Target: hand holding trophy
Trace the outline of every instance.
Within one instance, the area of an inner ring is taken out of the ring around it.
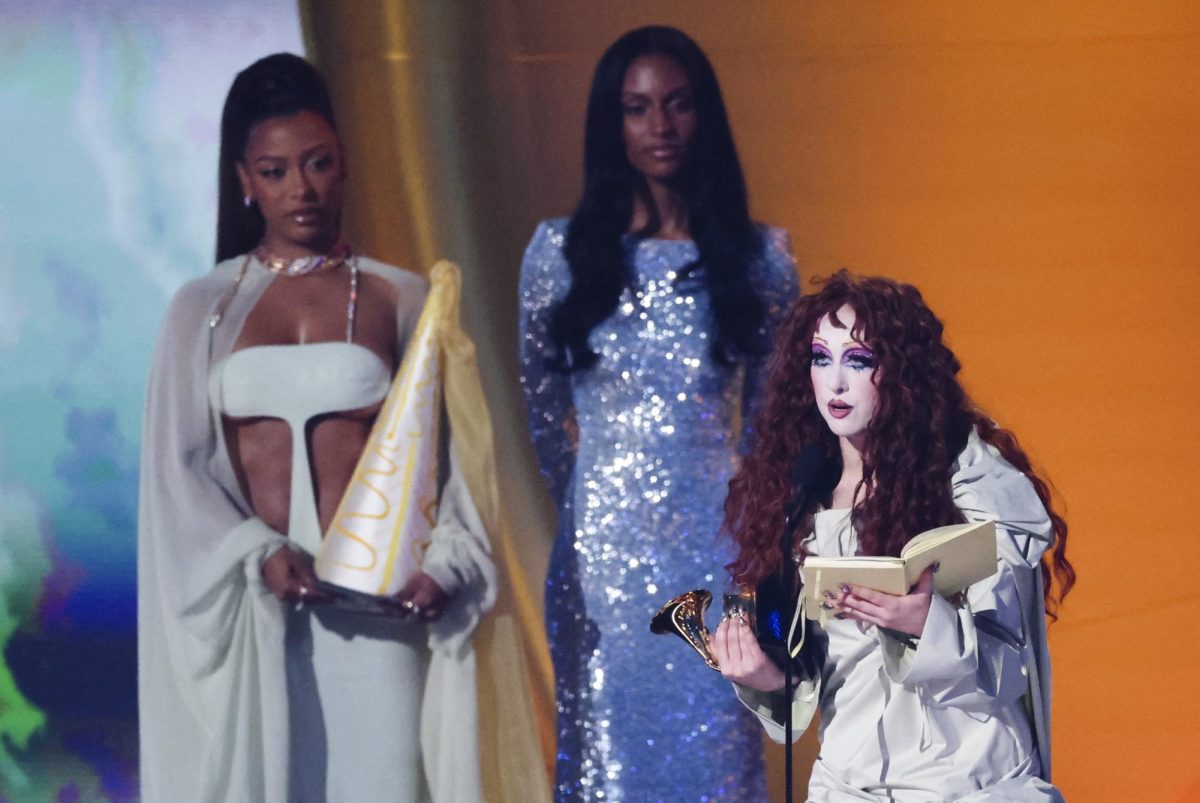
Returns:
[[[764,652],[782,669],[790,658],[793,672],[799,677],[815,677],[819,672],[823,651],[823,634],[806,620],[802,607],[783,595],[779,583],[768,580],[757,587],[754,591],[723,595],[723,619],[740,617],[755,635]],[[705,589],[695,589],[676,596],[663,606],[651,621],[650,630],[657,634],[675,634],[689,644],[713,670],[722,671],[719,663],[713,654],[709,644],[711,634],[703,619],[712,601],[712,593]]]
[[[705,589],[696,589],[684,593],[672,599],[653,617],[650,628],[653,633],[660,634],[674,633],[682,638],[697,651],[711,669],[721,670],[709,647],[710,632],[705,624],[704,616],[712,601],[712,593]],[[738,615],[753,617],[754,609],[752,596],[725,594],[724,599],[724,619]]]
[[[807,621],[796,586],[797,579],[794,564],[794,535],[813,502],[831,489],[830,459],[821,446],[815,444],[804,449],[794,462],[791,472],[793,491],[787,505],[780,545],[781,569],[761,580],[752,591],[724,595],[724,617],[741,616],[746,620],[764,652],[786,673],[800,678],[817,678],[823,663],[826,643],[823,632]],[[676,597],[666,604],[651,621],[651,630],[655,633],[676,633],[700,653],[709,667],[721,671],[709,648],[709,632],[704,622],[704,615],[712,600],[711,592],[698,588]]]

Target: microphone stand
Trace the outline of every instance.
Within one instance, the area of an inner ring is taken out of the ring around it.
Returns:
[[[830,458],[818,444],[809,444],[796,458],[792,468],[793,493],[785,509],[784,525],[780,543],[783,599],[793,608],[784,629],[785,721],[785,801],[792,803],[793,765],[793,715],[794,671],[791,640],[791,625],[797,621],[798,606],[802,603],[797,599],[796,581],[797,571],[794,559],[794,536],[812,500],[819,497],[827,480]]]
[[[793,554],[794,535],[802,519],[808,495],[801,487],[794,496],[786,516],[781,541],[783,598],[794,605],[801,604],[796,598],[795,579],[796,571]],[[793,681],[793,663],[791,653],[790,627],[785,626],[784,633],[785,658],[784,663],[785,684],[784,689],[785,713],[785,803],[793,803],[793,709],[792,698],[794,690]]]

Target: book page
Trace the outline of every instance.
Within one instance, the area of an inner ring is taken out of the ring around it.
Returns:
[[[908,541],[901,550],[900,557],[907,559],[913,558],[923,552],[967,534],[979,528],[986,527],[990,522],[969,522],[938,527],[927,530],[915,536]]]
[[[905,577],[909,587],[915,584],[924,570],[936,561],[941,565],[934,577],[934,591],[943,596],[948,596],[994,574],[997,569],[997,551],[994,521],[983,521],[938,528],[923,533],[908,543],[902,551],[905,561]]]
[[[825,591],[838,591],[843,584],[858,585],[896,595],[906,594],[916,583],[922,571],[936,561],[940,569],[934,576],[934,591],[943,596],[948,596],[994,574],[997,569],[997,549],[994,520],[951,525],[932,529],[916,536],[905,545],[900,558],[882,556],[808,557],[801,568],[804,610],[808,617],[824,624],[835,612],[821,608]]]

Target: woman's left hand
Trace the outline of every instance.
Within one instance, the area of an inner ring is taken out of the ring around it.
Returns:
[[[443,612],[450,598],[431,576],[423,572],[419,572],[411,578],[401,591],[396,594],[394,598],[401,608],[411,616],[424,621],[435,621]]]
[[[887,628],[919,637],[923,630],[931,604],[935,566],[929,566],[920,576],[916,585],[905,595],[899,596],[851,584],[826,601],[840,611],[840,617]]]

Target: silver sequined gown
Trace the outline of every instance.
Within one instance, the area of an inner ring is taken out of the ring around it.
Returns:
[[[649,633],[652,614],[675,593],[705,586],[718,594],[728,586],[728,549],[717,541],[727,483],[734,469],[746,406],[756,389],[760,366],[721,368],[709,357],[711,316],[707,292],[698,280],[675,286],[676,273],[698,257],[692,241],[626,240],[638,290],[624,292],[616,312],[593,331],[590,341],[601,357],[593,369],[566,376],[545,367],[549,313],[569,288],[569,270],[562,253],[567,220],[543,221],[527,249],[521,275],[522,379],[537,453],[561,516],[546,587],[547,631],[556,674],[558,726],[556,797],[560,800],[631,801],[765,800],[760,728],[717,672],[711,670],[680,640]],[[785,232],[767,228],[764,257],[752,268],[756,289],[769,307],[768,327],[773,330],[798,292]],[[572,422],[578,426],[578,448],[572,447]]]

